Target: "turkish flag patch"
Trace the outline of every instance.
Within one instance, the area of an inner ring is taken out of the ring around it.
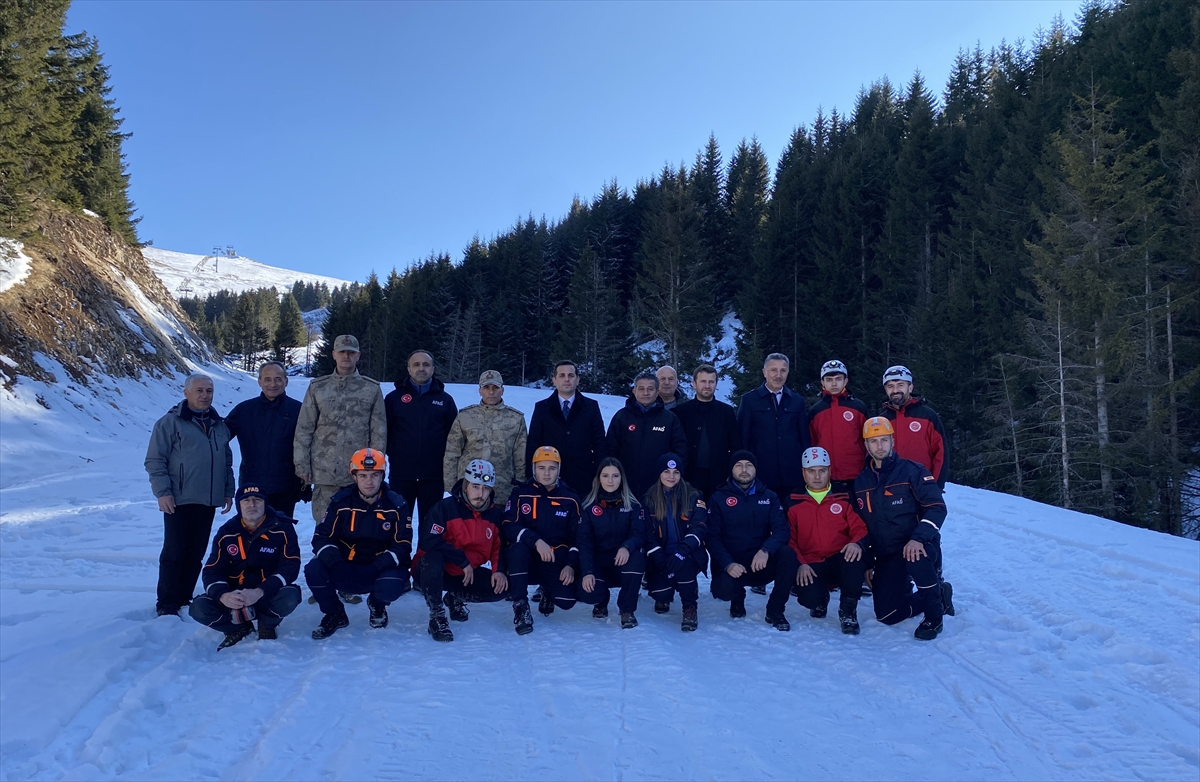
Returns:
[[[431,532],[434,534],[441,534],[444,532],[444,528],[440,525],[434,523],[431,527]]]
[[[727,506],[731,507],[735,507],[738,503],[737,497],[731,496],[726,499]]]
[[[401,397],[401,401],[406,404],[411,402],[413,397],[409,394],[405,394]]]
[[[595,516],[599,516],[603,515],[603,510],[600,505],[595,505],[592,509],[592,514]]]
[[[235,544],[229,544],[227,547],[227,551],[232,555],[237,555],[239,552],[238,546]]]

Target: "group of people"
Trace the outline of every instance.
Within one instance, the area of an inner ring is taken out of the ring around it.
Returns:
[[[286,368],[270,361],[259,370],[260,395],[237,404],[225,419],[213,407],[213,380],[194,374],[184,382],[184,400],[155,424],[144,463],[165,522],[156,607],[161,616],[188,607],[192,618],[223,633],[222,649],[256,633],[275,639],[279,622],[300,604],[300,553],[294,518],[297,502],[309,500],[316,525],[304,578],[323,619],[311,635],[324,639],[350,623],[345,604],[366,601],[371,627],[387,627],[388,605],[413,588],[424,596],[429,612],[428,632],[436,641],[453,641],[450,621],[467,621],[469,604],[510,600],[517,634],[533,632],[529,587],[543,617],[585,602],[596,618],[607,618],[614,590],[622,628],[633,628],[643,588],[663,615],[679,595],[684,632],[698,627],[699,574],[711,572],[711,590],[735,618],[746,617],[746,591],[771,588],[764,619],[780,631],[791,629],[784,610],[792,595],[815,618],[826,617],[832,591],[838,591],[841,631],[858,634],[857,602],[869,588],[877,620],[889,625],[920,616],[915,637],[930,641],[942,631],[943,615],[953,614],[952,586],[942,578],[940,530],[945,517],[946,443],[939,416],[913,391],[913,375],[903,366],[890,367],[882,377],[886,399],[876,416],[848,391],[849,370],[838,360],[821,367],[821,399],[811,407],[787,386],[788,357],[773,352],[763,363],[764,384],[743,396],[738,409],[715,399],[718,371],[705,363],[693,372],[694,399],[687,399],[671,366],[637,375],[630,397],[605,428],[598,403],[579,392],[577,365],[563,360],[553,368],[554,393],[537,403],[527,430],[524,415],[503,403],[503,378],[492,369],[479,377],[480,403],[459,410],[439,379],[429,351],[410,354],[406,379],[385,397],[378,382],[357,373],[358,339],[344,334],[333,342],[334,373],[311,381],[302,403],[287,396]],[[235,514],[218,528],[205,561],[216,510],[235,506]],[[239,442],[242,458],[236,484],[230,442]],[[205,590],[192,597],[198,576]]]

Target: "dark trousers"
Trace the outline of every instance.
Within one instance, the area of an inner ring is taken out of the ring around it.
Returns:
[[[209,544],[212,526],[216,508],[197,504],[176,505],[175,513],[164,513],[164,538],[159,560],[159,573],[157,589],[157,608],[176,611],[191,601]]]
[[[295,507],[299,499],[298,492],[294,491],[275,493],[268,495],[267,501],[267,505],[275,510],[280,514],[294,520],[294,515]]]
[[[749,586],[762,586],[775,582],[767,602],[767,613],[778,614],[784,611],[799,565],[796,554],[790,546],[785,545],[769,556],[767,564],[763,570],[756,572],[750,570],[753,554],[746,557],[736,557],[735,561],[746,569],[742,576],[736,579],[730,576],[726,570],[714,568],[711,583],[711,590],[714,598],[724,601],[745,602],[745,588]]]
[[[941,557],[940,546],[936,544],[924,544],[928,555],[915,562],[907,562],[900,551],[875,559],[872,586],[874,609],[877,620],[887,625],[896,624],[909,618],[923,614],[925,619],[937,624],[942,621],[943,609],[938,570]],[[912,591],[914,582],[918,591]]]
[[[468,585],[463,584],[463,576],[448,573],[445,569],[445,558],[439,551],[422,555],[415,575],[427,600],[440,601],[445,591],[458,596],[469,602],[493,602],[503,600],[507,592],[495,593],[491,583],[493,572],[490,568],[482,567],[474,568],[472,584]]]
[[[856,562],[846,562],[842,553],[838,552],[825,560],[809,564],[816,576],[810,584],[794,588],[798,603],[809,609],[828,605],[830,597],[830,586],[837,586],[842,596],[856,600],[861,599],[865,573],[867,557],[865,553]]]
[[[443,498],[444,490],[443,481],[441,477],[435,479],[411,480],[397,480],[393,478],[390,485],[403,496],[410,512],[416,510],[421,519],[427,518],[427,513],[432,512],[433,507]]]
[[[715,470],[704,467],[697,467],[693,470],[689,470],[688,482],[700,491],[706,502],[713,492],[729,479],[729,470]]]
[[[302,597],[300,587],[294,584],[282,587],[269,602],[265,598],[253,606],[259,627],[275,627],[299,605]],[[195,621],[227,634],[233,631],[237,625],[232,618],[232,610],[206,594],[201,594],[194,599],[188,611]]]
[[[527,599],[529,582],[532,581],[540,586],[544,594],[551,594],[556,606],[565,610],[572,608],[576,602],[575,594],[576,584],[564,585],[560,579],[561,570],[568,564],[568,549],[564,547],[555,547],[554,552],[555,558],[553,562],[543,562],[540,557],[524,543],[519,542],[510,546],[508,556],[509,593],[514,601]]]
[[[584,592],[581,577],[576,580],[576,596],[580,602],[590,605],[608,605],[610,600],[610,590],[619,586],[617,601],[618,608],[621,613],[632,613],[636,611],[642,578],[645,571],[645,558],[641,551],[631,552],[625,565],[619,566],[613,564],[617,552],[596,552],[594,572],[595,584],[592,593]]]
[[[701,567],[692,557],[686,556],[682,559],[667,554],[661,549],[650,561],[647,571],[648,593],[657,602],[671,603],[677,590],[684,609],[696,607],[698,603],[698,594],[697,575]]]
[[[313,558],[305,567],[306,581],[322,612],[326,614],[336,614],[344,612],[344,606],[336,593],[368,594],[368,603],[386,606],[397,599],[410,588],[407,569],[395,567],[380,571],[372,564],[359,564],[343,561],[328,569],[320,560]]]

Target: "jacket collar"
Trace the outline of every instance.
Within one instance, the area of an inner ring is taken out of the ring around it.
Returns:
[[[188,406],[186,400],[179,403],[172,411],[176,415],[187,422],[193,420],[194,415]],[[211,406],[208,411],[210,421],[215,422],[219,422],[224,420],[215,407]]]
[[[909,400],[902,405],[898,407],[894,405],[887,398],[882,402],[883,406],[896,411],[904,409],[911,406],[923,404],[923,397],[917,394],[914,394],[910,396]]]

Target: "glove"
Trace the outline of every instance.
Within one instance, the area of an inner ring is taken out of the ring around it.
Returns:
[[[317,556],[318,561],[329,571],[332,573],[340,563],[345,561],[336,547],[332,547],[323,548]]]

